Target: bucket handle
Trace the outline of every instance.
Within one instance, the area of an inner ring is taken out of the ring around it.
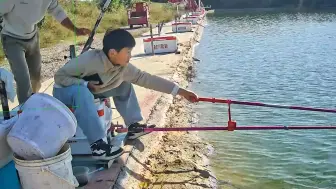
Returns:
[[[74,187],[78,187],[79,185],[79,184],[75,176],[73,176],[73,181],[74,179],[75,183],[70,182],[67,180],[61,177],[54,173],[49,169],[47,167],[43,167],[42,170],[44,172],[46,172],[52,175],[65,182]]]

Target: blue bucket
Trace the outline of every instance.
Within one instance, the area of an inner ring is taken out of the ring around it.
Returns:
[[[14,161],[12,161],[5,165],[4,167],[0,168],[0,183],[1,189],[21,189],[21,185],[19,179],[19,177],[16,170]]]

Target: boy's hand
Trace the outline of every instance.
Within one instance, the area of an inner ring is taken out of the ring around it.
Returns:
[[[181,89],[179,89],[177,94],[184,97],[185,98],[189,101],[192,102],[196,102],[198,98],[198,96],[194,93],[191,91],[189,91],[185,89],[179,88]]]
[[[87,85],[87,87],[88,87],[90,91],[94,92],[98,91],[101,87],[102,86],[97,84],[100,82],[90,81],[89,81]]]

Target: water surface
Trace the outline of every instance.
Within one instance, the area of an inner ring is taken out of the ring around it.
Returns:
[[[200,44],[196,49],[195,56],[202,61],[196,64],[197,75],[191,88],[201,96],[227,98],[234,100],[251,101],[289,105],[307,106],[325,108],[336,108],[336,15],[331,13],[302,13],[292,14],[285,13],[281,14],[269,14],[209,17]],[[213,144],[216,152],[212,158],[212,166],[220,182],[218,188],[285,189],[291,189],[336,188],[336,130],[321,130],[287,131],[274,131],[203,132],[202,136]],[[232,115],[239,125],[336,125],[336,114],[292,110],[232,105]],[[225,125],[227,121],[227,105],[204,103],[200,103],[194,107],[199,116],[199,125]]]

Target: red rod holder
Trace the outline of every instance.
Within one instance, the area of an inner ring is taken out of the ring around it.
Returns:
[[[201,101],[205,102],[220,103],[224,103],[228,104],[228,118],[229,118],[227,126],[215,126],[207,127],[209,126],[199,127],[186,127],[164,128],[135,128],[129,132],[143,132],[164,131],[210,131],[225,130],[229,131],[240,130],[298,130],[321,129],[336,129],[336,126],[241,126],[237,127],[237,123],[231,119],[231,104],[237,104],[255,106],[259,106],[279,108],[302,110],[312,111],[336,113],[336,110],[332,109],[312,108],[308,107],[292,106],[277,105],[271,104],[266,104],[258,102],[253,102],[235,101],[223,99],[209,98],[199,98],[195,101],[197,102]],[[118,128],[116,131],[120,133],[123,132],[128,132],[128,128]]]
[[[236,122],[231,120],[231,101],[229,100],[227,101],[228,105],[228,120],[229,118],[228,123],[228,125],[227,130],[230,131],[234,131],[236,128]]]

